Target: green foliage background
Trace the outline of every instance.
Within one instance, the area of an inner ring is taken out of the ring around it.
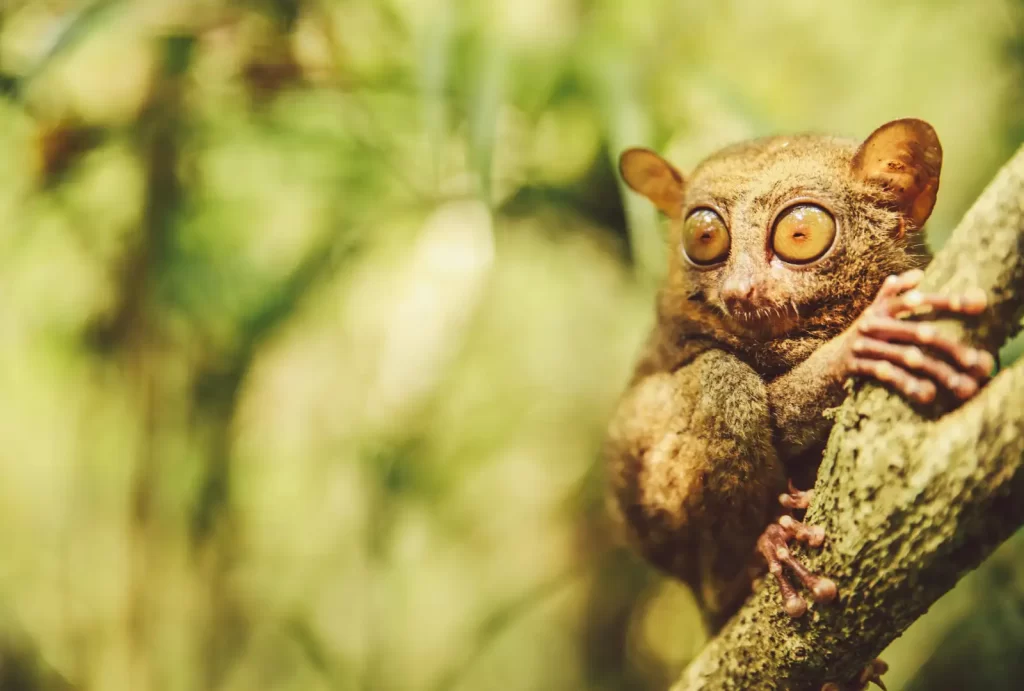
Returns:
[[[625,195],[614,174],[614,157],[627,145],[655,146],[686,170],[723,143],[764,133],[813,130],[863,136],[887,120],[912,114],[934,123],[946,149],[942,188],[928,239],[937,246],[1024,134],[1022,8],[1004,0],[856,3],[627,0],[346,0],[19,2],[0,2],[0,636],[0,689],[506,689],[663,689],[703,641],[687,591],[660,578],[616,546],[603,514],[598,453],[604,426],[651,318],[652,295],[665,257],[658,218],[641,200]],[[958,687],[957,674],[989,674],[983,688],[1012,688],[1024,632],[1024,561],[1012,542],[887,651],[890,688]]]

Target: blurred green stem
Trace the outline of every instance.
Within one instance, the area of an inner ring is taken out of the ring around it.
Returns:
[[[629,60],[618,55],[619,59],[606,59],[598,61],[592,69],[591,80],[597,94],[607,129],[612,168],[618,172],[618,156],[626,147],[648,145],[652,137],[652,125],[639,101],[633,85],[637,83]],[[631,249],[637,278],[645,285],[652,286],[659,282],[664,264],[664,250],[659,218],[652,205],[637,195],[630,194],[620,179],[619,187],[625,209]]]
[[[157,84],[140,123],[138,147],[145,166],[146,195],[139,243],[123,268],[119,306],[114,317],[100,335],[103,344],[123,353],[127,373],[134,383],[141,414],[142,429],[138,461],[131,495],[133,524],[131,549],[133,556],[129,621],[132,650],[131,665],[133,685],[139,688],[149,688],[152,672],[148,660],[153,612],[150,603],[151,585],[154,581],[151,547],[156,543],[153,533],[161,472],[159,448],[165,397],[160,376],[161,338],[155,292],[158,277],[154,275],[161,267],[181,195],[180,183],[177,177],[178,157],[178,132],[182,115],[182,76],[187,67],[192,47],[192,37],[173,36],[165,40],[164,76]]]

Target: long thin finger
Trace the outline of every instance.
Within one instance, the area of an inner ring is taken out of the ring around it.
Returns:
[[[891,386],[908,398],[919,403],[928,403],[934,400],[936,393],[935,385],[931,382],[914,376],[902,368],[887,361],[855,357],[849,363],[846,369],[849,374],[868,377]]]
[[[778,556],[780,550],[786,551],[787,534],[783,528],[776,524],[770,524],[757,542],[757,548],[767,562],[769,571],[773,576],[778,584],[783,603],[783,608],[790,617],[799,618],[806,612],[807,604],[788,581],[783,572],[783,566]]]
[[[777,560],[769,565],[769,569],[776,581],[779,587],[783,602],[783,608],[790,617],[797,618],[803,616],[807,609],[807,604],[788,581],[783,573],[782,564]]]
[[[906,291],[917,287],[924,276],[924,272],[918,269],[916,269],[897,275],[891,275],[886,278],[879,291],[877,299],[883,299],[896,296]]]
[[[894,317],[896,313],[914,313],[923,309],[969,315],[976,315],[984,312],[988,304],[987,294],[982,289],[972,289],[962,294],[953,295],[925,294],[915,289],[907,292],[889,301],[889,315]]]
[[[916,345],[895,344],[868,337],[860,337],[853,343],[853,349],[858,355],[887,360],[904,368],[924,373],[950,390],[960,399],[965,400],[974,395],[980,387],[980,382],[968,375],[960,373],[944,361],[926,354]]]
[[[827,578],[818,576],[809,571],[803,564],[794,558],[787,547],[781,547],[776,550],[776,558],[791,570],[812,593],[815,602],[822,603],[833,601],[837,595],[837,588],[834,582]]]
[[[778,498],[779,502],[784,508],[800,510],[807,509],[813,499],[813,490],[809,490],[804,492],[797,492],[780,494]]]
[[[825,536],[825,532],[823,528],[819,526],[809,526],[802,522],[798,521],[791,516],[785,515],[778,518],[778,523],[799,541],[807,544],[812,547],[820,547],[824,542]]]
[[[796,505],[794,508],[808,508],[813,499],[815,491],[813,488],[806,490],[798,490],[790,477],[787,481],[789,495],[792,497]]]
[[[940,333],[933,323],[906,321],[880,316],[869,316],[859,321],[858,328],[860,333],[886,341],[894,341],[936,348],[953,359],[965,370],[977,377],[988,377],[994,367],[994,358],[986,351],[972,348]]]

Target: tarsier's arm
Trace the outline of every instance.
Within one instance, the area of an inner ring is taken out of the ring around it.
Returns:
[[[932,402],[937,394],[936,383],[963,401],[973,396],[993,369],[994,361],[990,354],[942,336],[929,323],[903,320],[899,316],[922,311],[976,315],[985,309],[986,297],[983,292],[954,297],[920,293],[915,289],[924,275],[919,269],[887,278],[873,302],[848,329],[825,344],[801,364],[768,385],[768,398],[779,456],[786,462],[808,448],[823,441],[832,425],[823,415],[825,409],[838,405],[843,397],[843,381],[851,375],[865,376],[889,385],[911,400],[920,403]]]
[[[758,375],[748,366],[730,354],[712,348],[672,371],[642,363],[636,380],[624,396],[611,425],[607,447],[613,506],[635,547],[653,563],[693,586],[712,627],[738,604],[749,590],[748,568],[757,536],[777,512],[776,498],[785,485],[784,474],[772,446],[766,387]]]
[[[769,404],[776,446],[781,459],[785,462],[797,457],[807,449],[821,444],[831,429],[832,422],[824,416],[824,411],[839,404],[844,396],[843,382],[838,375],[836,364],[841,358],[845,345],[841,336],[826,343],[804,362],[771,382],[767,387]]]

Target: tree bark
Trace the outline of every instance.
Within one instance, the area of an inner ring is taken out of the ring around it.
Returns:
[[[866,383],[855,385],[838,413],[816,482],[816,497],[806,521],[825,527],[829,538],[820,553],[795,547],[811,568],[836,580],[840,593],[837,603],[812,607],[802,619],[792,620],[782,612],[776,585],[765,578],[742,609],[688,667],[672,691],[778,689],[818,691],[824,682],[849,680],[1024,522],[1024,358],[999,374],[972,400],[952,411],[948,401],[925,409],[914,407],[886,390]],[[1020,329],[1024,305],[1024,146],[991,182],[929,267],[921,289],[955,294],[974,287],[985,289],[991,305],[984,315],[960,322],[938,321],[939,328],[993,352]]]

